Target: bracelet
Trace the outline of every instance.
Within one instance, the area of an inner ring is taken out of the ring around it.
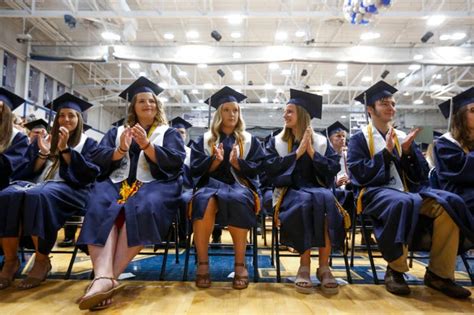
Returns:
[[[71,150],[68,146],[66,149],[62,150],[59,151],[59,152],[61,155],[65,153],[69,153]]]
[[[141,148],[139,148],[143,151],[147,149],[151,144],[151,143],[149,140],[148,143],[145,147]]]
[[[42,160],[46,160],[48,157],[49,156],[45,156],[39,155],[38,158]]]
[[[39,156],[48,157],[49,157],[50,153],[51,152],[46,153],[42,153],[40,150],[38,153]]]
[[[127,153],[127,150],[122,149],[119,145],[117,148],[117,149],[119,153],[123,154]]]

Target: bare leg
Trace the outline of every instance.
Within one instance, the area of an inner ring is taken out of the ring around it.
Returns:
[[[129,263],[140,251],[144,247],[141,245],[132,247],[128,247],[128,243],[126,225],[125,223],[118,233],[118,239],[114,256],[113,261],[113,276],[117,279],[124,270],[125,270]]]
[[[320,247],[319,250],[319,267],[328,266],[329,266],[329,257],[331,253],[331,243],[328,231],[328,226],[327,221],[326,219],[325,230],[325,247]]]
[[[7,238],[3,238],[1,242],[4,254],[4,264],[0,276],[8,279],[12,279],[17,271],[19,265],[17,253],[19,241],[19,237],[9,237]]]
[[[114,278],[113,267],[114,261],[113,261],[116,250],[117,241],[118,235],[117,227],[113,225],[106,242],[104,246],[100,246],[90,245],[88,247],[93,266],[95,277],[107,277]],[[95,281],[90,289],[83,297],[87,297],[96,293],[110,290],[112,285],[110,280],[103,279]]]
[[[235,258],[235,274],[244,277],[248,277],[248,272],[245,266],[245,254],[248,229],[239,228],[231,226],[228,226],[228,229],[231,235],[233,242],[234,246]],[[240,283],[237,285],[241,285]],[[236,265],[241,264],[243,265]]]
[[[217,202],[214,197],[210,198],[203,218],[200,220],[196,220],[193,222],[194,240],[198,256],[198,262],[208,262],[208,251],[209,239],[214,227],[217,210]],[[209,265],[198,265],[197,274],[204,274],[208,273]]]

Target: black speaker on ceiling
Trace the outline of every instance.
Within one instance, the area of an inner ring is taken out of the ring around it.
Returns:
[[[381,74],[381,78],[384,79],[387,77],[390,72],[387,70],[386,70]]]
[[[420,40],[421,40],[421,42],[425,43],[430,40],[432,36],[433,38],[434,33],[430,31],[427,32],[422,36]]]
[[[220,77],[224,77],[225,76],[225,72],[221,69],[219,69],[218,68],[217,73]]]
[[[214,30],[211,33],[211,37],[217,41],[219,42],[222,38],[222,36],[218,31]]]
[[[308,71],[305,69],[303,69],[301,73],[302,78],[303,77],[307,75],[308,75]]]

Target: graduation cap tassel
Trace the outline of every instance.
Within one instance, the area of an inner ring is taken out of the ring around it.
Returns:
[[[447,129],[449,133],[451,130],[451,123],[453,112],[453,98],[451,98],[450,101],[449,115],[448,124],[448,129]]]
[[[211,121],[210,118],[211,116],[212,98],[213,97],[209,98],[208,115],[208,128],[210,131],[210,125]]]
[[[364,93],[364,104],[365,104],[364,108],[366,119],[367,126],[369,123],[369,119],[367,103],[367,93]]]
[[[54,104],[54,99],[51,103],[51,105],[49,109],[48,124],[47,130],[49,134],[49,132],[50,132],[52,128],[52,124],[51,124],[53,112]]]

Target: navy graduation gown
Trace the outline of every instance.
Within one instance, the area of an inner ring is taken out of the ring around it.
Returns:
[[[336,206],[334,195],[328,187],[332,187],[335,175],[340,171],[339,157],[328,143],[324,156],[316,151],[312,160],[306,153],[297,160],[296,153],[299,143],[294,143],[291,152],[282,158],[275,148],[275,140],[273,136],[266,145],[267,157],[265,163],[265,170],[275,187],[288,187],[279,210],[280,232],[280,237],[282,244],[295,248],[300,254],[313,247],[325,247],[325,223],[327,219],[330,240],[333,247],[342,247],[344,238],[344,231],[343,218]]]
[[[10,145],[4,152],[0,153],[0,190],[8,186],[10,181],[14,180],[21,168],[27,161],[25,157],[28,149],[28,140],[27,136],[20,132],[18,132],[13,139]]]
[[[433,198],[442,206],[461,229],[461,233],[466,232],[461,223],[461,218],[466,218],[466,208],[461,199],[455,195],[444,191],[433,189],[421,184],[426,183],[429,167],[421,152],[413,142],[411,149],[412,154],[399,156],[396,148],[390,153],[385,149],[377,153],[371,158],[367,142],[362,132],[358,132],[350,138],[348,154],[348,165],[353,186],[357,197],[362,187],[367,188],[362,198],[363,212],[373,218],[374,232],[380,250],[384,259],[389,262],[395,260],[403,254],[403,245],[411,244],[416,231],[421,230],[417,225],[419,221],[419,216],[422,203],[424,198]],[[381,186],[388,184],[390,180],[390,161],[394,162],[399,173],[405,172],[409,193]],[[427,220],[423,220],[422,224],[426,224]]]
[[[37,177],[43,170],[34,173],[34,165],[38,155],[39,149],[36,141],[29,146],[28,153],[28,162],[26,166],[18,176],[21,180],[14,182],[0,193],[0,204],[7,206],[1,211],[0,228],[0,237],[14,237],[19,235],[20,223],[22,236],[38,236],[40,241],[39,251],[44,254],[48,254],[56,241],[57,232],[72,215],[83,214],[87,204],[91,187],[99,173],[99,168],[91,162],[91,158],[97,146],[97,142],[91,138],[87,138],[80,153],[71,149],[71,161],[68,165],[61,156],[58,171],[63,181],[55,181],[51,180],[35,183]]]
[[[214,158],[205,153],[204,149],[203,136],[200,137],[197,142],[192,145],[191,162],[191,173],[196,189],[192,199],[192,220],[202,219],[204,215],[210,198],[216,197],[218,204],[218,209],[216,217],[216,223],[223,226],[232,226],[249,229],[257,224],[255,210],[255,204],[253,192],[249,187],[244,186],[237,182],[231,172],[232,167],[229,161],[230,153],[235,142],[234,135],[227,136],[221,132],[219,139],[222,144],[224,149],[224,159],[215,171],[209,174],[209,169]],[[238,158],[238,160],[241,171],[234,170],[238,175],[248,180],[254,190],[258,192],[259,183],[258,180],[258,174],[260,166],[265,156],[261,145],[259,141],[256,137],[252,136],[250,149],[245,159]]]
[[[120,167],[121,160],[112,162],[112,156],[116,148],[116,140],[118,128],[114,127],[108,131],[100,143],[98,151],[94,159],[101,169],[101,175],[92,192],[78,243],[90,245],[104,246],[114,223],[121,210],[124,211],[127,233],[128,247],[151,244],[158,244],[163,241],[176,214],[180,203],[182,180],[182,167],[185,156],[184,144],[180,135],[174,128],[168,128],[164,134],[163,146],[154,145],[157,163],[153,163],[145,154],[151,174],[155,180],[147,183],[143,183],[135,195],[131,196],[124,204],[119,204],[121,183],[113,183],[109,177],[112,172]],[[136,179],[138,161],[141,150],[136,142],[132,141],[129,152],[130,156],[130,169],[127,182],[131,185]]]

